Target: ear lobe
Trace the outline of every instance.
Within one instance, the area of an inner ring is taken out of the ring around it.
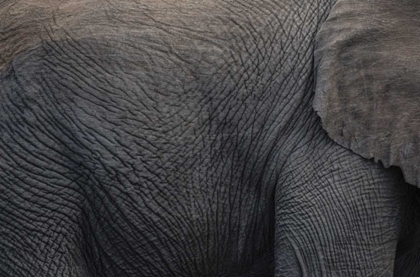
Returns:
[[[394,165],[400,167],[407,182],[420,187],[420,12],[420,2],[412,0],[403,1],[399,0],[369,0],[338,0],[317,36],[315,50],[316,87],[314,103],[314,108],[321,118],[323,126],[333,140],[345,147],[364,157],[379,160],[387,167]]]

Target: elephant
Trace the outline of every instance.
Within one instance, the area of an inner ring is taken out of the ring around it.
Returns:
[[[412,0],[252,0],[178,0],[2,0],[0,8],[0,276],[63,276],[67,277],[164,276],[420,276],[420,132],[419,107],[420,45],[419,2]]]

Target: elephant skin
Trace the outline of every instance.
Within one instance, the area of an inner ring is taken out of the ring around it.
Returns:
[[[0,276],[16,277],[39,276],[92,277],[153,276],[418,276],[420,195],[414,183],[408,184],[399,168],[382,166],[383,157],[376,154],[388,151],[380,143],[372,156],[365,151],[371,143],[354,145],[352,133],[339,129],[343,121],[362,130],[370,116],[352,117],[332,93],[340,93],[342,88],[333,81],[347,81],[346,67],[357,66],[356,52],[351,45],[336,48],[337,40],[359,34],[378,23],[377,17],[360,13],[372,8],[372,15],[398,17],[402,5],[419,7],[414,1],[310,0],[197,1],[129,0],[110,1],[86,0],[7,0],[0,3]],[[411,16],[396,24],[401,28],[417,23]],[[377,83],[394,74],[370,75]],[[385,48],[374,58],[379,60],[389,48]],[[400,163],[385,164],[402,166],[404,157],[398,157]],[[387,36],[385,27],[375,29]],[[411,82],[415,72],[402,81]],[[419,149],[403,145],[404,149]]]

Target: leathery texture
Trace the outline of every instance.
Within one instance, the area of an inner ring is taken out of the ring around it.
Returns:
[[[104,31],[97,35],[78,26],[58,38],[52,33],[11,60],[0,75],[0,276],[322,276],[385,276],[392,268],[400,203],[405,194],[398,173],[392,174],[338,146],[328,139],[311,107],[313,94],[313,38],[333,3],[327,0],[298,2],[288,1],[205,2],[201,5],[133,3],[127,8],[107,3],[112,11],[85,28],[98,24]]]

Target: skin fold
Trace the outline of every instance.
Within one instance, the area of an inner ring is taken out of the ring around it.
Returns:
[[[362,157],[330,139],[313,107],[316,80],[314,57],[315,38],[336,2],[331,0],[305,1],[173,1],[17,0],[0,1],[0,276],[267,276],[417,276],[419,196],[417,188],[406,183],[399,168],[384,168],[381,164]]]

